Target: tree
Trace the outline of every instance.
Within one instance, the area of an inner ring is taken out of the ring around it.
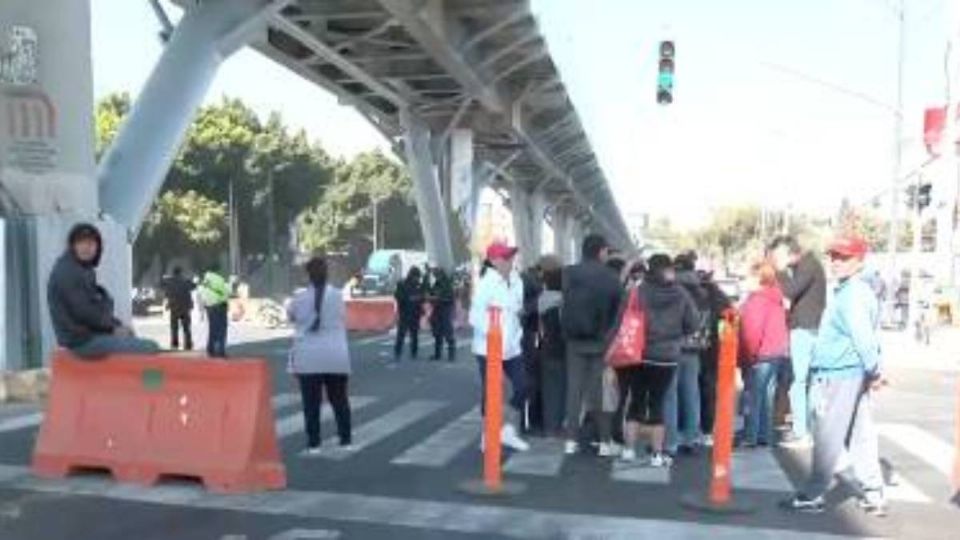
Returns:
[[[116,93],[108,96],[96,104],[95,113],[95,155],[98,160],[110,145],[115,137],[132,104],[128,93]]]
[[[167,191],[156,200],[144,223],[134,249],[140,256],[136,257],[135,278],[139,277],[157,258],[163,268],[169,260],[184,256],[202,266],[213,261],[224,246],[227,226],[227,208],[225,204],[210,199],[194,191],[181,192]]]

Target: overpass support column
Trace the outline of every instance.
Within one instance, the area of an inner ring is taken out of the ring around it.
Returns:
[[[563,264],[571,264],[574,262],[572,245],[573,245],[573,231],[574,221],[573,217],[569,211],[561,206],[554,209],[553,218],[554,244],[554,252],[560,259]]]
[[[167,43],[164,51],[112,145],[104,156],[98,172],[101,207],[134,236],[162,184],[195,111],[202,101],[221,62],[244,44],[254,32],[262,28],[268,14],[280,5],[269,0],[205,0],[188,3],[189,7]]]
[[[432,262],[441,268],[452,269],[455,264],[447,213],[440,188],[436,164],[433,159],[431,149],[431,134],[428,126],[407,110],[402,110],[400,115],[404,133],[405,142],[404,147],[415,190],[415,196],[426,249]]]
[[[512,216],[515,234],[520,253],[521,263],[524,268],[534,265],[542,254],[543,218],[546,207],[546,200],[542,193],[536,190],[531,192],[514,183],[510,190]]]

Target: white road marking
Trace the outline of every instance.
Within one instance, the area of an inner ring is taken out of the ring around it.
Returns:
[[[292,529],[272,536],[267,540],[334,540],[341,537],[341,532],[328,529]]]
[[[288,437],[304,430],[304,422],[302,412],[298,412],[287,415],[276,421],[275,427],[277,436],[280,439]],[[357,411],[377,401],[376,398],[368,396],[351,396],[350,401],[351,411]],[[328,403],[324,402],[321,409],[321,422],[325,422],[334,418],[333,412]]]
[[[948,443],[921,428],[909,424],[887,423],[882,423],[877,426],[882,436],[928,464],[945,476],[950,477],[952,473],[953,461],[955,449]]]
[[[612,462],[610,478],[615,481],[666,485],[670,483],[670,469],[662,467],[651,467],[644,464],[640,460],[630,463],[626,463],[616,460]]]
[[[346,459],[363,450],[397,433],[445,406],[443,402],[428,400],[412,400],[354,430],[352,447],[347,448],[339,447],[333,438],[324,441],[323,446],[330,449],[324,453],[322,457],[337,460]]]
[[[284,393],[276,395],[272,399],[272,405],[275,410],[282,409],[294,404],[299,404],[301,399],[299,393]]]
[[[357,523],[418,528],[428,530],[492,536],[499,535],[516,539],[576,539],[635,540],[639,538],[682,538],[686,540],[739,540],[746,537],[756,540],[853,540],[861,537],[813,533],[800,531],[701,523],[683,521],[566,513],[477,504],[431,501],[335,492],[290,490],[282,492],[224,496],[205,492],[200,487],[160,486],[147,488],[134,485],[116,489],[111,481],[100,478],[43,480],[32,477],[26,467],[0,466],[0,487],[56,494],[88,496],[197,509],[222,510]]]
[[[413,465],[427,467],[442,467],[448,464],[453,458],[467,447],[478,442],[478,438],[483,424],[478,405],[466,413],[452,421],[423,441],[409,448],[402,454],[390,462],[399,465]]]
[[[793,493],[794,487],[778,461],[771,451],[760,449],[734,453],[732,461],[732,476],[734,488],[785,493]]]
[[[563,442],[558,440],[542,439],[531,438],[526,441],[531,445],[528,452],[514,452],[505,463],[503,470],[510,473],[550,477],[556,477],[560,474],[564,460]]]

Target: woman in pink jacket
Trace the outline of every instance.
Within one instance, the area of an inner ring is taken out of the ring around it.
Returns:
[[[741,308],[740,353],[740,364],[745,375],[746,401],[748,409],[741,446],[749,448],[773,444],[773,409],[776,375],[787,360],[789,347],[788,330],[784,298],[778,285],[775,268],[770,263],[762,262],[751,267],[752,291]]]

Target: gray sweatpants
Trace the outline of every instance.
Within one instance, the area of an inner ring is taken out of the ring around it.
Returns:
[[[602,413],[602,383],[603,373],[606,366],[604,359],[605,348],[604,343],[567,341],[567,371],[566,422],[568,437],[575,440],[581,426],[581,412],[585,410],[595,416],[601,442],[610,439],[610,415]]]
[[[812,472],[801,493],[811,498],[824,495],[830,487],[838,459],[846,448],[853,464],[854,476],[863,491],[883,490],[883,478],[879,460],[878,435],[873,419],[870,392],[865,390],[865,381],[863,376],[833,379],[812,375],[809,393],[814,442]]]

